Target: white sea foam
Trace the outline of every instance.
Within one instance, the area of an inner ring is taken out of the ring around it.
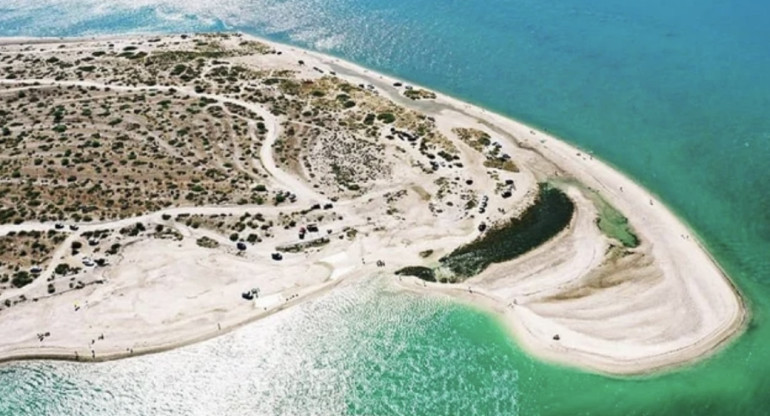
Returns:
[[[176,30],[213,28],[218,23],[228,29],[237,28],[257,28],[266,33],[286,33],[293,39],[324,49],[333,48],[344,38],[344,25],[337,22],[327,11],[335,9],[341,3],[332,0],[123,0],[6,0],[0,7],[0,28],[5,24],[5,34],[32,35],[47,35],[70,34],[79,27],[85,28],[78,33],[110,32],[110,27],[96,28],[89,24],[107,18],[137,19],[137,13],[146,12],[149,18],[143,18],[131,25],[131,32],[143,31],[166,30],[171,26]],[[14,27],[8,25],[22,21],[26,22],[24,26]]]

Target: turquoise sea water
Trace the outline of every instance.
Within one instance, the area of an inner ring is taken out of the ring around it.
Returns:
[[[770,295],[770,4],[747,0],[700,2],[681,0],[633,2],[613,0],[503,1],[351,0],[4,0],[0,5],[0,36],[63,36],[147,31],[240,30],[324,51],[439,90],[539,126],[602,157],[647,186],[689,223],[746,296],[754,315],[748,332],[716,357],[674,373],[643,379],[617,380],[539,363],[522,354],[493,319],[460,306],[388,292],[375,284],[336,292],[325,299],[210,342],[165,354],[91,366],[62,363],[26,363],[0,366],[0,415],[61,414],[372,414],[713,415],[770,415],[770,330],[767,325]]]

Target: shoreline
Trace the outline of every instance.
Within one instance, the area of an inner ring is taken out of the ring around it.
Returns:
[[[719,270],[719,274],[730,287],[736,296],[740,305],[740,317],[734,321],[733,326],[725,332],[729,333],[713,346],[690,358],[684,362],[669,364],[664,363],[642,372],[632,370],[627,374],[644,374],[667,369],[673,370],[685,366],[730,344],[746,329],[751,317],[746,300],[740,289],[697,236],[693,241],[708,258],[709,262]],[[508,124],[521,132],[528,130],[538,137],[560,146],[561,156],[586,153],[570,142],[545,132],[518,120],[464,101],[441,92],[412,82],[407,83],[415,88],[423,88],[435,92],[438,99],[443,99],[458,108],[464,108],[473,112],[475,117],[480,118],[490,117],[498,124]],[[326,63],[330,60],[343,67],[349,68],[370,80],[382,79],[389,83],[406,81],[401,79],[369,69],[358,64],[333,56],[291,45],[282,44],[248,34],[243,35],[276,47],[287,47],[318,58]],[[604,170],[619,177],[620,181],[632,184],[638,192],[650,198],[679,224],[684,228],[688,235],[696,235],[688,223],[662,202],[657,195],[638,184],[619,168],[590,153],[590,159]],[[564,362],[554,357],[544,357],[538,349],[525,347],[531,354],[547,360],[569,366],[570,362]],[[588,186],[585,176],[590,176],[588,172],[570,171],[576,178]],[[591,369],[606,374],[625,374],[625,371],[616,372],[606,372],[597,367]],[[522,336],[514,336],[518,344],[524,347],[527,343],[522,341]],[[617,200],[617,195],[606,195],[614,205]],[[512,334],[517,334],[516,330],[508,326]],[[553,162],[553,154],[549,157],[544,155],[548,160]],[[595,178],[591,178],[596,182],[601,182]],[[561,167],[561,163],[554,163]]]
[[[476,290],[472,293],[461,287],[424,281],[412,276],[403,276],[402,280],[391,283],[396,290],[420,294],[425,296],[442,297],[458,303],[471,310],[493,320],[511,339],[515,346],[532,359],[567,369],[590,373],[621,380],[641,380],[661,376],[683,370],[704,360],[708,360],[735,341],[738,337],[728,337],[710,347],[701,354],[692,356],[687,360],[675,359],[677,363],[670,363],[671,357],[661,356],[659,364],[640,364],[633,361],[600,365],[594,365],[589,362],[577,362],[573,360],[565,360],[560,354],[545,354],[538,344],[531,342],[530,338],[523,335],[527,329],[504,307],[491,295]],[[748,319],[741,324],[741,331],[745,329]]]
[[[705,254],[711,264],[717,268],[722,278],[730,287],[739,302],[739,315],[716,342],[684,360],[679,357],[663,357],[662,361],[652,366],[642,364],[635,368],[631,363],[621,364],[612,368],[591,365],[584,362],[579,364],[566,360],[561,355],[543,354],[542,346],[523,336],[525,332],[521,324],[513,320],[508,312],[500,316],[499,305],[482,303],[476,306],[498,318],[503,318],[502,322],[518,345],[533,356],[554,363],[607,375],[623,376],[646,375],[663,371],[673,371],[691,364],[724,348],[737,339],[747,327],[751,317],[745,298],[738,287],[712,255],[696,237],[694,240],[701,252]],[[474,116],[481,119],[489,116],[498,124],[508,124],[521,133],[528,130],[540,138],[553,142],[567,155],[584,154],[584,151],[571,143],[510,117],[458,99],[444,93],[412,82],[407,83],[413,87],[427,89],[434,92],[438,100],[442,99],[457,108],[463,108],[475,112]],[[315,57],[324,62],[331,60],[343,67],[349,68],[370,80],[381,79],[391,84],[395,82],[406,82],[404,80],[366,68],[358,64],[333,56],[291,45],[285,45],[245,33],[244,37],[249,37],[274,47],[290,48]],[[603,160],[591,154],[590,159],[607,171],[619,177],[621,182],[631,183],[641,193],[652,199],[689,234],[693,234],[690,225],[660,201],[659,197],[634,181],[623,171]],[[569,172],[587,186],[591,186],[585,179],[586,171],[582,177],[575,171]],[[617,196],[605,194],[616,207]],[[543,156],[561,168],[562,164],[554,162],[552,157]],[[625,213],[629,209],[624,207],[620,210]],[[449,289],[465,293],[462,289]]]
[[[750,321],[750,313],[746,300],[736,285],[693,232],[691,227],[657,197],[634,181],[621,170],[570,143],[509,117],[425,87],[374,71],[344,59],[292,45],[283,44],[248,34],[241,36],[261,42],[276,49],[289,50],[314,58],[354,77],[366,80],[378,86],[392,100],[403,106],[406,98],[389,94],[381,86],[401,82],[419,88],[423,88],[436,92],[436,99],[427,105],[447,108],[504,129],[506,138],[515,146],[530,148],[557,167],[554,173],[566,172],[587,186],[599,189],[615,207],[626,213],[633,213],[646,221],[646,217],[634,211],[641,205],[638,198],[650,199],[649,216],[653,217],[651,221],[662,218],[695,245],[730,288],[738,301],[738,312],[730,326],[723,328],[705,344],[691,346],[690,350],[674,352],[667,356],[652,356],[655,363],[613,362],[598,355],[594,358],[571,354],[566,349],[556,354],[538,338],[530,333],[521,318],[507,310],[494,295],[466,296],[464,288],[468,284],[454,285],[428,284],[439,288],[438,292],[414,287],[410,289],[433,295],[448,295],[460,302],[466,303],[499,318],[519,346],[529,354],[546,361],[612,376],[643,375],[680,368],[721,349],[738,337]],[[0,45],[23,44],[71,43],[117,39],[142,39],[170,36],[172,34],[130,34],[74,38],[0,38]],[[94,360],[81,358],[77,361],[103,361],[169,350],[220,335],[217,331],[175,343],[153,347],[131,354],[116,351],[114,355]],[[41,359],[68,359],[64,354],[32,354],[18,356],[0,357],[0,363],[22,360]],[[222,334],[305,300],[304,296],[265,314],[261,314],[227,328]],[[326,292],[325,287],[309,294],[309,298]],[[630,200],[631,193],[638,197],[635,203]],[[332,287],[348,277],[334,281]],[[419,107],[423,103],[414,103]]]
[[[18,362],[31,361],[64,361],[82,363],[95,363],[112,361],[164,352],[203,342],[228,334],[245,326],[276,314],[306,301],[314,299],[327,293],[341,283],[344,279],[339,279],[330,281],[318,288],[314,288],[306,293],[276,307],[252,315],[243,320],[221,327],[221,330],[215,330],[201,333],[184,339],[138,349],[128,352],[121,349],[102,353],[95,358],[86,355],[77,357],[73,356],[73,352],[69,349],[53,347],[50,352],[25,352],[8,355],[0,355],[0,367]]]

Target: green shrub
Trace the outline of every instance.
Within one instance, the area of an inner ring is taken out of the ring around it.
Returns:
[[[14,287],[19,288],[26,286],[34,280],[32,276],[26,271],[17,271],[13,276],[11,283]]]
[[[391,113],[387,112],[385,113],[380,113],[377,117],[377,119],[387,124],[389,124],[395,121],[396,117]]]

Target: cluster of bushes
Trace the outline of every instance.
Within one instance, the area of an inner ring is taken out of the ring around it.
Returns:
[[[18,271],[12,276],[11,283],[14,287],[19,288],[23,287],[31,283],[34,279],[33,275],[26,271]]]
[[[204,236],[197,239],[196,242],[198,246],[211,249],[219,247],[220,244],[216,241],[208,237]]]

